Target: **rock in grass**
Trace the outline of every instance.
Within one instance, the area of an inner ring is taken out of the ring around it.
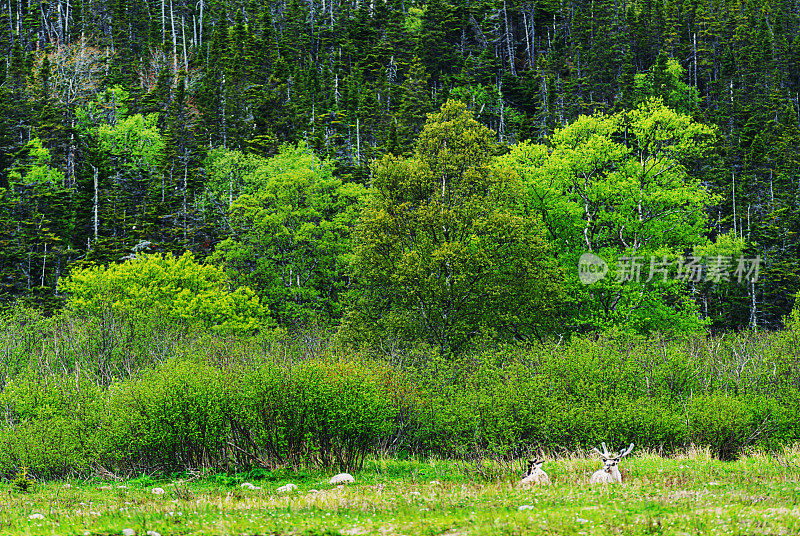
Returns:
[[[156,487],[152,489],[152,493],[156,495],[161,495],[165,493],[165,491],[164,489],[159,487]]]
[[[287,483],[286,485],[278,487],[277,490],[278,493],[286,493],[291,492],[297,489],[297,485],[296,485],[292,483]]]
[[[45,516],[43,514],[39,513],[33,513],[29,515],[28,518],[32,520],[37,520],[44,519]]]
[[[353,476],[348,473],[341,473],[334,476],[330,479],[329,484],[333,485],[349,483],[354,483],[355,481]]]
[[[134,529],[130,528],[126,528],[122,530],[122,535],[125,536],[134,536],[136,535],[136,531]]]

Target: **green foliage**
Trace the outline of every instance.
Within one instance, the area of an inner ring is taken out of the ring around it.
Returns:
[[[787,328],[794,333],[800,333],[800,294],[795,296],[795,303],[793,308],[787,321]]]
[[[86,470],[92,460],[96,460],[102,444],[101,426],[104,422],[104,410],[99,388],[85,378],[28,371],[8,381],[0,395],[0,404],[7,417],[0,431],[0,469],[7,471],[13,467],[25,467],[38,474],[53,475],[62,475],[71,470]]]
[[[28,468],[23,466],[18,469],[15,477],[11,482],[12,486],[18,491],[24,493],[29,493],[32,489],[35,483],[35,481],[29,477],[28,472]]]
[[[146,116],[138,114],[118,119],[114,124],[103,123],[98,128],[97,132],[102,150],[124,161],[124,167],[132,168],[130,171],[153,174],[158,170],[165,149],[164,142],[157,126],[158,114],[150,114]]]
[[[463,104],[449,100],[437,114],[430,115],[412,158],[385,157],[374,165],[374,181],[357,229],[354,268],[360,287],[351,309],[346,331],[352,338],[370,341],[388,335],[412,341],[415,337],[440,348],[445,353],[462,351],[468,341],[484,330],[505,337],[527,338],[548,332],[558,315],[560,272],[552,260],[539,218],[522,215],[514,205],[520,186],[516,173],[489,165],[496,146],[491,131],[476,122]]]
[[[697,88],[689,85],[684,80],[686,76],[686,70],[675,58],[667,58],[663,52],[659,55],[657,63],[652,66],[650,72],[635,75],[635,85],[636,105],[654,97],[662,98],[665,105],[681,114],[692,114],[699,103],[700,98]]]
[[[87,317],[68,312],[46,319],[23,309],[0,325],[0,371],[5,380],[0,396],[0,408],[5,416],[0,431],[0,472],[11,475],[15,467],[27,466],[37,478],[90,473],[98,464],[116,472],[175,471],[206,466],[231,472],[250,470],[287,470],[317,466],[357,470],[373,453],[472,458],[476,456],[520,457],[534,450],[588,449],[602,441],[675,451],[692,443],[724,458],[734,458],[751,447],[775,449],[798,441],[798,334],[790,330],[777,334],[749,332],[721,337],[700,336],[673,338],[611,333],[521,345],[496,345],[488,338],[480,349],[450,357],[427,345],[384,347],[389,359],[356,354],[308,332],[297,338],[278,330],[247,339],[198,329],[182,333],[121,321],[117,316]]]
[[[499,159],[499,164],[517,170],[523,178],[523,194],[518,199],[524,210],[539,215],[545,224],[554,249],[570,282],[575,328],[596,330],[613,327],[643,334],[656,331],[694,331],[701,328],[695,304],[686,298],[685,279],[677,278],[674,269],[665,277],[657,272],[650,274],[653,259],[676,267],[675,260],[687,249],[702,242],[707,219],[704,207],[715,200],[686,167],[708,153],[715,131],[667,108],[660,100],[649,100],[635,109],[610,116],[600,114],[585,116],[554,134],[550,140],[552,147],[522,143],[513,147],[510,153]],[[605,279],[588,286],[578,282],[578,259],[586,251],[605,259],[610,270]],[[630,273],[634,261],[640,265],[639,275],[619,271],[627,259]]]
[[[23,167],[12,170],[9,174],[9,180],[16,183],[28,186],[42,185],[47,186],[54,187],[63,183],[65,178],[63,172],[50,166],[52,158],[50,151],[42,145],[42,141],[38,138],[34,138],[26,144],[24,149],[27,153],[27,163]]]
[[[402,398],[406,396],[402,389],[397,388],[403,384],[390,368],[378,362],[322,359],[302,362],[288,368],[267,366],[241,374],[241,402],[233,425],[242,444],[255,450],[252,457],[270,465],[310,463],[347,470],[361,467],[365,457],[395,431],[395,418],[404,405]]]
[[[250,333],[271,326],[268,310],[248,287],[241,287],[231,291],[228,279],[221,270],[211,265],[198,263],[189,252],[178,258],[168,255],[144,255],[117,265],[73,271],[62,287],[63,291],[69,293],[68,304],[74,311],[87,313],[96,317],[102,315],[104,310],[110,309],[116,313],[136,318],[157,317],[170,320],[187,328],[206,328],[222,333]]]
[[[741,451],[742,447],[746,445],[754,427],[753,416],[741,399],[723,394],[699,395],[693,399],[687,408],[690,437],[695,444],[708,445],[722,460],[731,460],[737,458]]]
[[[217,151],[208,158],[216,194],[219,198],[231,200],[229,222],[233,236],[221,242],[210,260],[222,266],[237,286],[247,285],[257,291],[283,325],[328,322],[341,316],[340,296],[347,284],[346,270],[351,256],[350,234],[356,218],[358,204],[365,193],[363,187],[333,177],[331,161],[319,161],[302,142],[296,146],[284,146],[275,158],[265,159],[228,151]]]
[[[226,444],[228,429],[225,409],[232,399],[231,384],[220,370],[204,363],[181,360],[170,360],[162,365],[147,371],[137,378],[109,386],[109,427],[107,434],[109,460],[121,465],[144,464],[170,470],[188,467],[198,467],[211,463],[219,463],[221,453]]]

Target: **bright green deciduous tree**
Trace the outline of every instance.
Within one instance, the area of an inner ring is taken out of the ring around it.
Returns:
[[[655,97],[661,97],[666,106],[682,114],[692,114],[698,105],[700,98],[697,88],[685,83],[686,71],[676,59],[668,58],[663,51],[659,54],[658,59],[649,72],[634,75],[635,97],[639,104]],[[626,72],[623,76],[629,76]]]
[[[713,199],[697,178],[691,175],[688,166],[710,150],[714,135],[713,130],[669,109],[659,100],[650,100],[635,109],[610,116],[605,115],[583,116],[551,137],[551,147],[523,143],[516,146],[499,161],[518,170],[524,178],[526,193],[522,198],[528,211],[541,215],[562,266],[572,281],[576,320],[574,327],[594,329],[617,325],[636,331],[696,329],[700,325],[692,303],[687,298],[684,282],[675,278],[676,258],[684,254],[690,255],[694,245],[706,243],[703,234],[707,222],[705,208]],[[585,288],[578,280],[578,259],[585,252],[597,254],[607,261],[611,272],[601,281]],[[673,267],[665,282],[663,271],[651,272],[652,258]],[[629,273],[616,272],[621,261]]]
[[[462,103],[448,100],[439,113],[430,115],[417,143],[415,156],[405,159],[386,156],[375,164],[373,185],[357,229],[354,268],[359,287],[345,327],[352,336],[366,340],[376,337],[397,336],[407,340],[419,338],[439,347],[446,354],[464,350],[468,340],[484,331],[504,337],[524,339],[550,331],[557,316],[561,275],[550,254],[539,217],[521,214],[513,200],[521,193],[519,177],[509,169],[493,167],[494,133],[477,122]]]
[[[106,267],[93,267],[72,272],[60,289],[69,294],[67,305],[77,311],[100,316],[110,308],[113,312],[135,318],[159,318],[194,329],[201,328],[223,333],[249,333],[272,325],[268,310],[248,287],[239,287],[235,291],[223,271],[212,265],[198,263],[189,252],[179,257],[158,254],[143,255],[123,263]]]
[[[364,193],[364,187],[353,183],[346,184],[332,175],[332,162],[318,159],[303,142],[295,146],[283,146],[276,158],[266,159],[231,151],[215,151],[207,162],[207,169],[211,170],[210,185],[219,205],[231,199],[229,222],[231,237],[217,246],[211,261],[221,264],[236,284],[248,285],[259,293],[282,324],[303,324],[316,321],[324,322],[341,316],[340,294],[345,290],[348,281],[347,270],[351,253],[350,234],[358,213],[357,206]]]
[[[118,119],[114,124],[102,123],[97,128],[97,132],[100,143],[101,149],[119,161],[118,166],[127,172],[141,176],[155,176],[158,172],[159,165],[164,153],[164,142],[157,126],[158,114],[153,113],[146,116],[138,114]]]

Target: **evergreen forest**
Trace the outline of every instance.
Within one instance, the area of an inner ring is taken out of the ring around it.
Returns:
[[[147,254],[185,255],[223,269],[229,290],[250,293],[266,310],[269,326],[346,325],[354,339],[397,336],[404,340],[424,339],[449,352],[477,334],[521,340],[622,327],[637,332],[782,328],[798,290],[800,210],[800,6],[796,1],[606,1],[374,2],[302,1],[252,2],[108,0],[53,0],[36,4],[14,1],[0,7],[0,46],[7,64],[0,72],[0,298],[4,304],[25,303],[49,314],[64,306],[71,272],[117,264]],[[597,252],[614,268],[625,255],[660,259],[698,256],[707,275],[709,259],[752,259],[748,280],[720,277],[671,278],[671,284],[641,284],[618,277],[594,288],[577,286],[576,253]],[[448,190],[451,223],[473,239],[422,235],[434,189]],[[439,150],[455,135],[462,145],[449,156]],[[413,216],[392,222],[380,219],[400,209]]]

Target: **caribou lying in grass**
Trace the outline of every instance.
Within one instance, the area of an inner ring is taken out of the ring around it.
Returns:
[[[618,468],[618,464],[622,458],[630,454],[635,446],[632,442],[626,450],[621,451],[620,454],[616,455],[609,453],[604,442],[602,444],[603,452],[600,452],[597,448],[593,448],[601,457],[605,466],[591,475],[590,480],[590,484],[622,482],[622,477]]]
[[[528,487],[538,485],[550,484],[550,480],[547,474],[541,468],[545,460],[532,459],[534,460],[528,460],[528,469],[524,478],[520,481],[519,485],[523,487]]]

